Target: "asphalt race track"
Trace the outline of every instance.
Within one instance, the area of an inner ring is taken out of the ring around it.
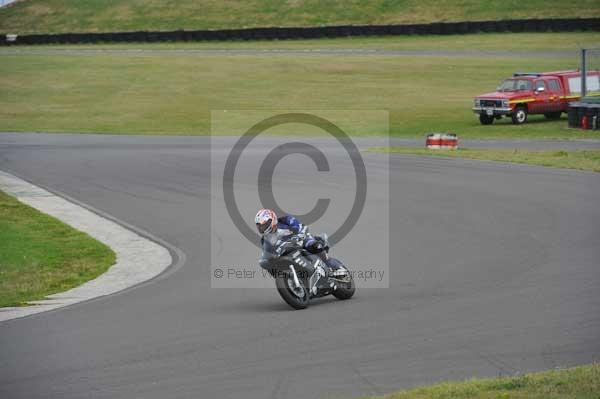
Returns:
[[[503,375],[600,361],[600,174],[494,162],[391,156],[389,233],[380,218],[374,217],[334,250],[345,261],[363,256],[378,237],[390,236],[389,288],[360,289],[354,299],[345,302],[324,298],[303,311],[291,311],[273,289],[211,289],[210,245],[217,240],[223,253],[231,262],[244,261],[256,267],[257,249],[240,242],[239,235],[211,221],[211,206],[220,206],[218,195],[210,190],[211,165],[221,165],[233,142],[232,138],[209,138],[1,134],[0,139],[0,168],[94,207],[165,240],[185,254],[166,274],[144,285],[118,294],[32,317],[0,323],[0,398],[304,398],[349,397],[378,394],[442,380]],[[286,170],[288,182],[279,180],[278,196],[302,187],[309,210],[316,198],[301,170]],[[353,176],[351,169],[336,169],[337,191],[354,195],[345,182]],[[389,182],[385,178],[369,181],[369,194],[377,197]],[[364,153],[366,168],[383,168],[381,154]],[[255,179],[240,188],[248,209],[259,207],[250,201]],[[285,139],[264,139],[273,145]],[[323,149],[336,145],[323,141]],[[372,252],[374,263],[382,256]],[[359,148],[370,144],[362,139]],[[336,154],[329,161],[336,165]]]
[[[349,56],[403,56],[407,57],[422,56],[467,57],[494,57],[521,58],[525,57],[550,58],[567,58],[572,59],[578,56],[578,51],[529,51],[473,50],[469,51],[457,50],[397,50],[354,48],[311,48],[303,49],[283,48],[261,49],[225,48],[198,49],[190,48],[157,49],[139,48],[69,48],[33,49],[25,47],[1,48],[0,55],[64,55],[79,56],[107,55],[116,56],[147,55],[176,55],[205,56],[220,55],[224,56],[253,55],[267,56],[272,55],[315,56],[336,56],[340,55]]]

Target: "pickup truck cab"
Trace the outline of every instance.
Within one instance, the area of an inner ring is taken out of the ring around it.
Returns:
[[[542,114],[549,119],[559,119],[562,113],[567,111],[568,103],[579,100],[581,96],[581,73],[577,71],[559,71],[555,72],[535,73],[515,73],[512,78],[504,80],[495,92],[487,93],[476,97],[474,101],[473,112],[478,115],[481,125],[491,125],[495,119],[499,119],[505,116],[511,117],[513,124],[521,124],[526,122],[529,114]],[[599,71],[589,71],[587,75],[587,88],[593,94],[600,89]]]

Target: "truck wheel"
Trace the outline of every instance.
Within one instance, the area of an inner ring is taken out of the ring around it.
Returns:
[[[561,112],[553,112],[551,113],[547,113],[543,115],[548,119],[559,119],[561,116]]]
[[[514,112],[512,116],[512,120],[513,124],[522,124],[526,122],[528,115],[527,109],[524,107],[517,107]]]
[[[495,117],[484,114],[480,114],[479,116],[479,120],[482,125],[491,125],[493,122]]]

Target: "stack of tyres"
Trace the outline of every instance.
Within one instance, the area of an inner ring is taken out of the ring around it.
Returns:
[[[570,103],[568,109],[568,127],[572,128],[576,128],[579,127],[578,108],[580,107],[580,103]]]
[[[591,129],[596,130],[600,130],[600,104],[593,104],[589,107],[593,110],[592,118]]]
[[[583,124],[585,117],[586,108],[584,104],[580,104],[579,108],[578,106],[577,109],[577,116],[578,126],[579,128],[583,128]]]
[[[456,134],[450,133],[431,133],[427,135],[426,142],[426,149],[448,149],[453,150],[458,148],[458,139]]]
[[[595,118],[597,115],[597,109],[594,104],[588,104],[586,107],[585,115],[587,119],[587,129],[594,129],[593,123]]]
[[[446,133],[441,135],[441,140],[440,147],[444,149],[457,149],[458,147],[458,139],[456,134],[448,133]]]
[[[427,135],[426,142],[426,148],[429,149],[440,149],[441,143],[441,134],[437,133],[432,133]]]

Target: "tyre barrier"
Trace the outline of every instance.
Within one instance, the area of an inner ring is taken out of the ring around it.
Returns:
[[[568,110],[568,126],[571,128],[578,128],[586,130],[600,130],[600,104],[591,104],[579,102],[570,103]]]
[[[439,149],[441,145],[441,134],[433,134],[433,133],[427,135],[425,145],[427,149]]]
[[[274,40],[328,38],[356,36],[422,35],[444,35],[489,32],[560,32],[583,31],[600,31],[600,18],[572,18],[570,19],[532,19],[458,22],[440,22],[425,24],[395,25],[353,25],[310,27],[274,27],[213,30],[142,31],[128,32],[39,34],[18,35],[13,32],[1,34],[0,45],[37,44],[60,44],[83,43],[118,42],[208,41],[239,40]]]
[[[429,133],[426,138],[426,149],[437,149],[454,150],[458,148],[458,138],[456,134],[450,133]]]
[[[571,128],[577,128],[579,125],[578,111],[579,103],[571,103],[568,108],[567,114],[568,116],[568,127]]]

